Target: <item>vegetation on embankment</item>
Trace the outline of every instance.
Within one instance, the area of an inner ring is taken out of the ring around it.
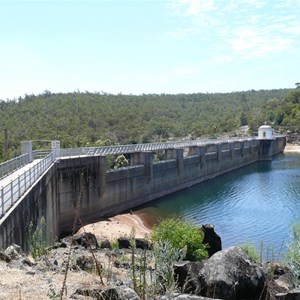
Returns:
[[[172,95],[168,94],[130,95],[100,93],[78,92],[53,94],[47,91],[40,95],[27,95],[23,98],[6,101],[0,101],[0,161],[19,154],[20,150],[20,142],[26,140],[60,140],[62,147],[98,146],[113,144],[143,143],[167,140],[173,138],[211,136],[232,132],[241,126],[248,125],[253,134],[263,122],[268,122],[275,127],[282,126],[286,129],[299,130],[300,106],[300,89],[287,89],[250,91],[226,93],[213,93],[182,94]],[[7,129],[7,151],[4,151],[4,129]],[[42,148],[46,145],[35,143],[35,147]]]

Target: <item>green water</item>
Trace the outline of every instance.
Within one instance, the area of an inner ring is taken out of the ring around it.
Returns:
[[[286,251],[286,245],[290,239],[291,225],[300,219],[300,154],[285,154],[275,157],[272,162],[262,162],[251,165],[165,197],[158,199],[140,210],[144,214],[153,215],[157,218],[162,218],[179,215],[198,224],[214,224],[216,232],[221,236],[223,248],[245,242],[252,243],[260,250],[261,240],[263,244],[264,257],[272,252],[276,256],[282,252]]]

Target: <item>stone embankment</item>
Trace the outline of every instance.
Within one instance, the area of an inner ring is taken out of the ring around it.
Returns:
[[[48,254],[35,260],[31,257],[22,253],[21,248],[13,244],[0,254],[0,272],[5,275],[0,276],[0,299],[78,299],[141,300],[144,296],[138,295],[133,289],[132,262],[132,251],[128,237],[119,238],[120,249],[112,249],[113,244],[102,236],[101,240],[92,233],[83,232],[76,234],[73,238],[68,237],[57,243],[49,249]],[[146,299],[158,299],[162,300],[181,299],[226,299],[230,300],[253,299],[298,299],[299,295],[295,292],[288,294],[288,271],[276,264],[270,264],[261,265],[253,261],[238,247],[231,247],[221,251],[221,240],[210,225],[203,228],[211,235],[205,239],[214,249],[210,254],[210,258],[203,262],[178,262],[174,266],[175,277],[178,283],[171,289],[161,289],[159,294],[151,294],[152,275],[155,270],[153,261],[147,259],[146,278],[148,287]],[[145,253],[146,257],[151,257],[150,245],[146,240],[139,237],[136,241],[137,248],[135,252],[136,258],[141,258],[141,253]],[[125,221],[121,216],[114,230],[120,231],[120,220]],[[138,275],[141,269],[136,259],[136,271]],[[109,220],[101,226],[110,226]],[[63,285],[65,287],[61,293]]]

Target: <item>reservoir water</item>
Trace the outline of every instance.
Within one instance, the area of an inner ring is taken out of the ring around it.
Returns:
[[[221,236],[223,248],[248,242],[255,245],[259,251],[263,242],[264,257],[269,250],[276,256],[286,251],[286,244],[290,241],[291,225],[300,220],[300,154],[294,153],[288,153],[277,156],[270,162],[259,162],[213,179],[157,200],[142,208],[139,213],[153,216],[157,219],[173,216],[181,216],[185,219],[191,220],[197,224],[214,224],[216,232]]]

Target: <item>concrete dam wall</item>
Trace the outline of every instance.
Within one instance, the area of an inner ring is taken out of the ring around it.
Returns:
[[[113,215],[132,209],[137,206],[212,178],[261,160],[271,160],[273,156],[283,151],[285,146],[285,136],[271,140],[251,140],[228,142],[218,142],[201,146],[194,146],[182,149],[168,149],[164,151],[162,160],[154,161],[152,152],[139,152],[130,154],[130,166],[107,171],[106,156],[91,156],[60,159],[27,193],[12,209],[11,213],[2,221],[0,236],[0,249],[14,243],[21,245],[23,249],[28,250],[27,239],[29,225],[31,221],[33,226],[37,226],[41,218],[46,217],[48,243],[61,236],[72,232],[76,204],[79,200],[78,211],[83,224],[99,220],[99,218]],[[75,224],[77,228],[81,224]]]

